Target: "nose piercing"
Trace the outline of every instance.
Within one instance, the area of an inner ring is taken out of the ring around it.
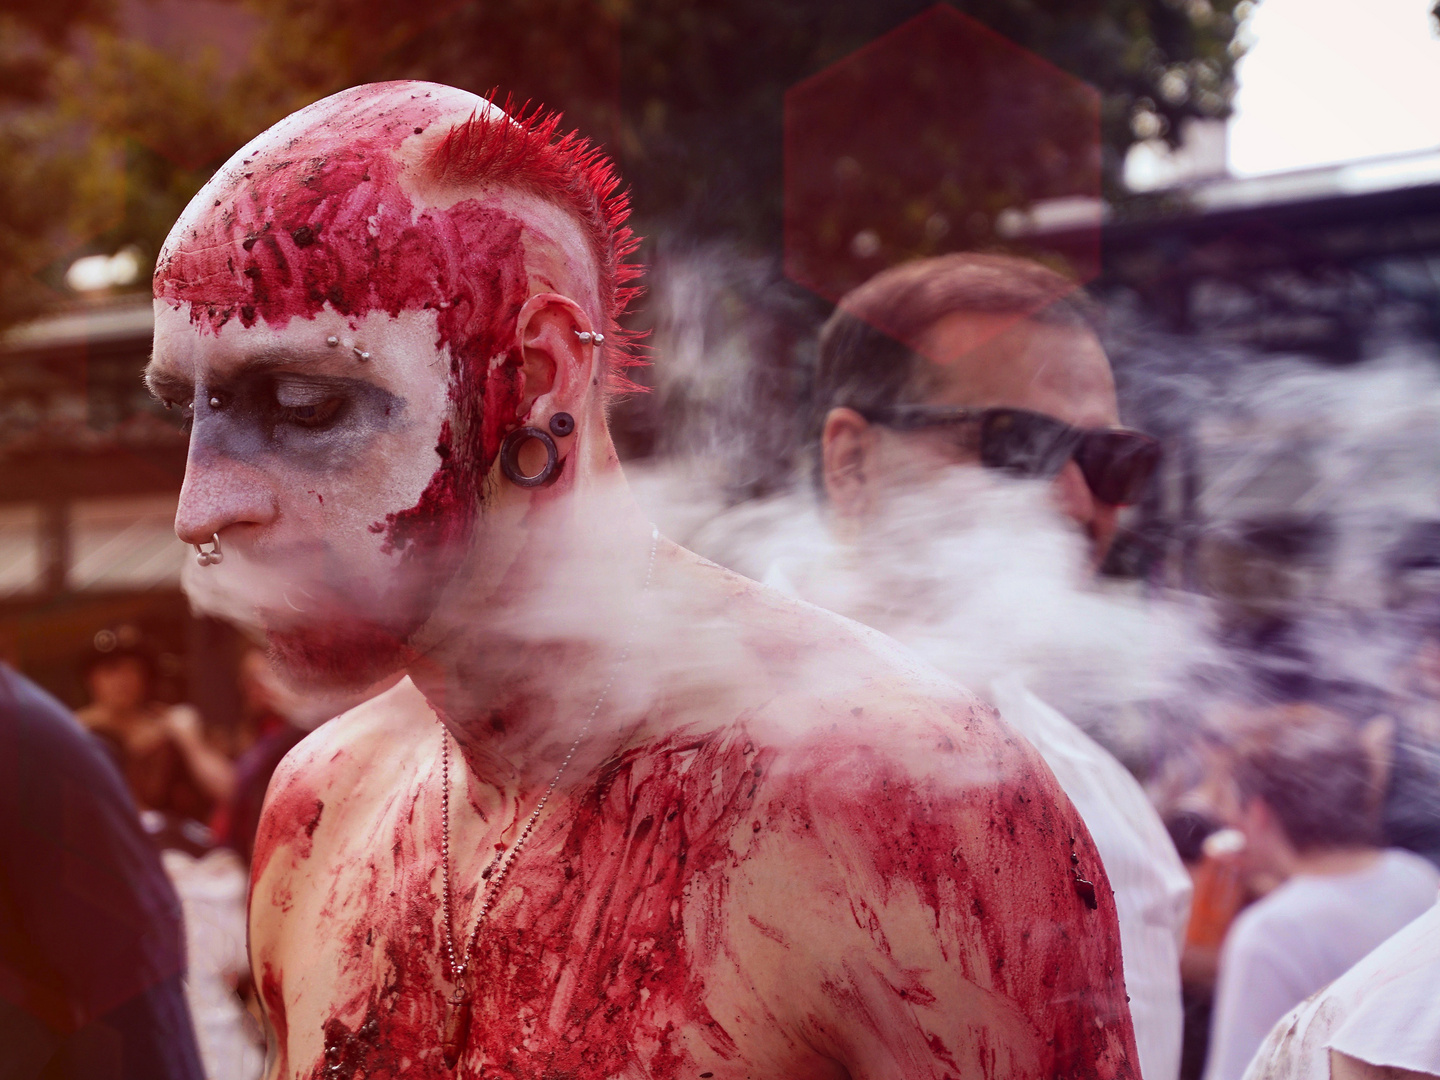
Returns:
[[[213,548],[207,551],[201,544],[194,544],[197,561],[202,567],[220,563],[224,558],[218,533],[212,534]]]
[[[574,331],[582,344],[589,344],[602,345],[605,339],[603,333],[586,331]]]

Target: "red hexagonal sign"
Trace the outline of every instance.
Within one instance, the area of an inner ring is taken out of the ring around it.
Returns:
[[[785,268],[791,278],[833,302],[882,269],[912,258],[955,251],[1003,252],[1032,258],[1058,269],[1078,285],[1098,276],[1101,178],[1100,97],[1097,90],[946,5],[939,4],[792,88],[785,98]]]

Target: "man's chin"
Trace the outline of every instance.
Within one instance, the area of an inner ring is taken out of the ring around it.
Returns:
[[[272,659],[288,684],[298,691],[312,690],[318,692],[359,691],[372,686],[403,670],[411,654],[404,635],[375,623],[356,618],[346,622],[268,627],[266,631]]]

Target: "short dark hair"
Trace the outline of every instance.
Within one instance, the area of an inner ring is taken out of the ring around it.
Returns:
[[[1291,844],[1300,851],[1375,845],[1379,836],[1378,810],[1381,794],[1377,789],[1375,771],[1355,722],[1309,701],[1256,709],[1241,719],[1241,731],[1230,749],[1232,775],[1243,801],[1259,797],[1271,811]]]
[[[932,390],[933,367],[914,346],[939,320],[956,313],[1011,314],[1043,323],[1094,328],[1094,308],[1072,280],[1038,263],[1007,255],[961,253],[907,262],[884,271],[844,296],[821,330],[806,441],[813,446],[820,440],[826,416],[833,407],[846,406],[860,410],[883,409],[908,400],[923,401]]]

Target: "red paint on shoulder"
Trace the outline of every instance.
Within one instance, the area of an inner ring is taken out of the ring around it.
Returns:
[[[985,775],[987,782],[960,786],[946,778],[943,766],[918,779],[884,754],[864,746],[823,744],[810,751],[811,763],[796,770],[796,786],[781,798],[790,827],[838,836],[870,836],[865,862],[844,868],[860,896],[872,895],[881,903],[909,891],[934,913],[940,940],[958,947],[950,958],[965,979],[1012,1002],[1046,1040],[1043,1075],[1114,1078],[1133,1077],[1134,1043],[1125,995],[1113,898],[1087,831],[1034,754],[992,733],[984,732],[954,754],[956,775]],[[1074,849],[1096,870],[1097,907],[1088,905],[1074,890],[1069,857]],[[867,905],[856,904],[856,923],[873,935],[880,925]],[[856,1001],[843,985],[833,999],[842,1016]],[[914,1002],[917,986],[901,985],[896,996]],[[855,1023],[871,1020],[856,1013]]]
[[[296,861],[308,859],[311,854],[313,836],[320,823],[325,805],[308,785],[293,780],[277,791],[266,806],[258,828],[251,868],[251,883],[259,881],[273,856],[282,848],[290,848]]]

